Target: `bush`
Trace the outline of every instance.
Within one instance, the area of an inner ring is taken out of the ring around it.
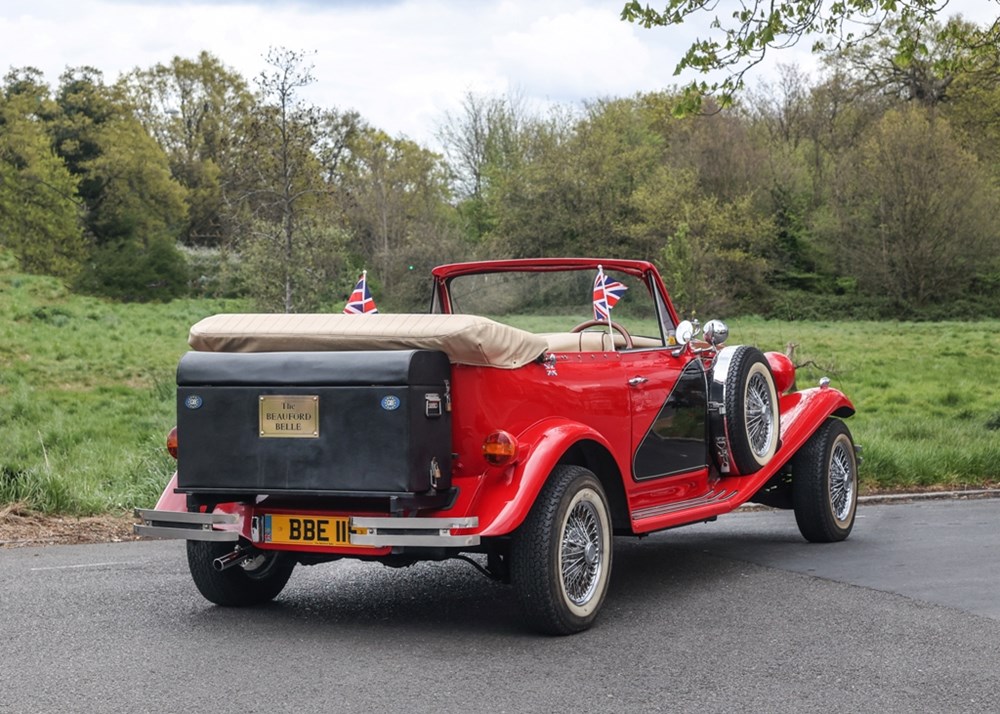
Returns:
[[[183,246],[180,250],[187,262],[189,278],[188,291],[190,296],[196,298],[238,298],[246,295],[246,286],[242,275],[239,256],[233,252],[216,248]]]
[[[79,289],[88,293],[107,297],[124,302],[146,302],[155,301],[166,302],[188,294],[188,269],[187,262],[172,240],[166,237],[154,237],[145,245],[129,240],[120,240],[98,247],[93,253],[90,266],[77,282]]]

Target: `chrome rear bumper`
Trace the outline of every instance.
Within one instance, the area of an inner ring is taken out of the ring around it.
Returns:
[[[452,533],[452,529],[470,529],[478,526],[478,517],[449,518],[395,517],[357,517],[350,518],[350,544],[356,546],[393,547],[470,547],[480,544],[480,535],[457,535]],[[211,513],[198,513],[136,509],[134,515],[142,521],[132,528],[137,535],[150,538],[171,538],[206,541],[237,541],[241,534],[235,530],[215,530],[215,525],[234,525],[240,522],[237,514]]]
[[[149,509],[135,509],[134,515],[143,522],[133,525],[134,534],[149,538],[175,538],[204,541],[238,541],[239,533],[233,530],[215,530],[213,526],[226,524],[233,525],[239,523],[237,514],[213,513],[197,513],[153,510]]]

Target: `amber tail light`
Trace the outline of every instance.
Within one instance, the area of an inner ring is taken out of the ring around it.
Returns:
[[[503,466],[513,461],[517,454],[518,444],[516,438],[504,430],[497,430],[485,438],[483,445],[483,455],[487,462],[493,466]]]
[[[175,425],[169,432],[166,439],[166,447],[169,454],[175,459],[177,459],[178,451],[178,439],[177,428]]]

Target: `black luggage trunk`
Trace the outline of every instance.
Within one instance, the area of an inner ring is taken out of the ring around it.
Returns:
[[[451,478],[451,416],[448,408],[450,365],[444,352],[408,350],[371,352],[187,353],[178,365],[178,488],[189,493],[320,495],[416,494],[448,490]]]

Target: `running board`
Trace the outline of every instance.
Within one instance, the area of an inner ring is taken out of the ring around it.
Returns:
[[[739,491],[720,488],[715,488],[704,495],[688,500],[638,509],[630,513],[633,521],[639,521],[706,506],[710,506],[725,503],[737,495]]]

